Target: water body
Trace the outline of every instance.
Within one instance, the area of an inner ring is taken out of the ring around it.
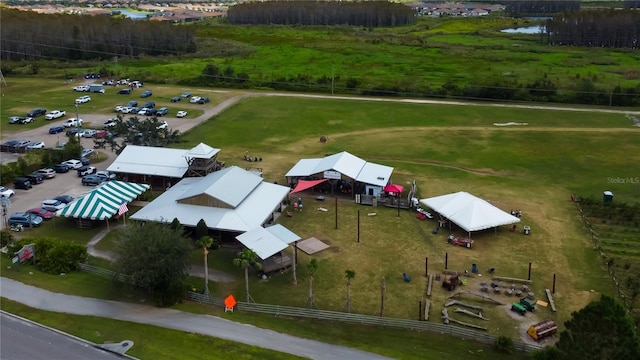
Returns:
[[[527,34],[537,34],[544,30],[545,27],[541,25],[535,25],[537,26],[533,26],[516,28],[505,29],[501,30],[501,32],[506,33]]]
[[[113,12],[118,12],[123,15],[124,15],[128,18],[136,20],[145,19],[147,19],[147,15],[152,14],[150,13],[132,12],[126,9],[114,9],[112,13],[113,15]]]

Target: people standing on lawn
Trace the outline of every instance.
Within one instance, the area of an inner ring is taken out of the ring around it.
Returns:
[[[302,211],[303,207],[303,203],[301,198],[298,198],[297,202],[299,211]]]

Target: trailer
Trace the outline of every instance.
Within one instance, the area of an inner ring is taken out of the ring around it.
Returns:
[[[527,332],[534,340],[539,341],[543,339],[554,335],[557,331],[557,326],[553,320],[545,320],[545,321],[532,325],[528,328]]]
[[[100,84],[91,84],[89,87],[89,92],[94,93],[105,93],[105,90],[104,85]]]
[[[523,316],[526,314],[527,310],[520,304],[516,302],[514,302],[513,304],[512,302],[511,310]]]
[[[520,301],[520,303],[527,311],[534,312],[536,302],[533,300],[528,299],[526,298],[522,298]]]

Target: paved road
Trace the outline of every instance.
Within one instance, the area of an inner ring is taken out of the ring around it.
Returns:
[[[261,347],[314,359],[341,360],[347,359],[354,360],[365,360],[388,359],[379,355],[335,345],[328,344],[276,332],[271,330],[258,328],[252,325],[243,324],[213,316],[188,313],[170,309],[112,301],[104,300],[54,293],[18,282],[8,278],[0,277],[0,292],[2,296],[35,308],[49,311],[62,312],[79,315],[88,315],[146,324],[201,334]]]
[[[64,333],[13,315],[3,311],[0,315],[0,329],[2,345],[0,349],[0,359],[5,360],[47,360],[51,359],[82,360],[90,359],[95,360],[123,360],[122,356],[98,348],[94,344]]]

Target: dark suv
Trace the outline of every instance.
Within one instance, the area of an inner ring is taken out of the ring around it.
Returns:
[[[14,179],[14,187],[17,189],[22,189],[27,190],[32,188],[32,185],[29,179],[25,177],[18,177]]]
[[[44,116],[47,112],[46,109],[40,108],[32,110],[31,111],[27,113],[27,117],[32,117],[32,118],[40,116]]]
[[[151,101],[147,102],[141,107],[146,108],[155,108],[155,104],[156,105],[154,101]]]
[[[29,179],[30,183],[33,185],[41,184],[44,180],[44,176],[40,174],[36,173],[33,173],[23,176],[28,179]]]

